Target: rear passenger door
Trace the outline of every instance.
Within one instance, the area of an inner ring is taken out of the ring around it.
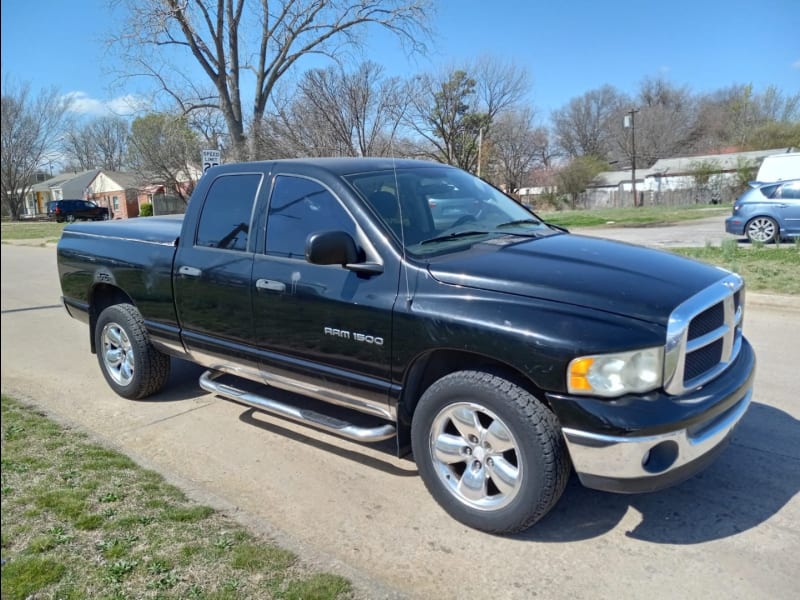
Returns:
[[[341,404],[352,404],[367,412],[384,414],[389,389],[392,310],[397,296],[399,266],[386,264],[384,272],[377,274],[358,274],[339,265],[317,265],[306,262],[305,247],[308,236],[315,232],[336,230],[348,232],[368,257],[377,253],[343,202],[323,182],[305,176],[286,173],[275,176],[268,211],[264,252],[256,255],[253,270],[254,291],[253,302],[254,325],[267,379],[277,377],[291,388],[316,390],[315,396]]]
[[[253,353],[252,289],[251,280],[255,243],[253,228],[254,210],[263,179],[263,174],[242,172],[220,175],[210,184],[194,231],[188,233],[192,240],[182,240],[177,252],[173,269],[174,292],[176,308],[186,348],[200,362],[206,364],[228,364],[232,362],[258,376],[258,359]]]

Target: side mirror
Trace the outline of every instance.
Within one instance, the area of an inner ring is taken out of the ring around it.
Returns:
[[[310,234],[306,241],[305,252],[307,261],[313,264],[327,265],[336,264],[343,266],[357,261],[360,256],[354,241],[350,235],[343,231],[325,231]]]
[[[307,239],[305,249],[306,259],[309,263],[323,265],[340,265],[346,269],[367,275],[383,273],[383,265],[375,262],[364,262],[360,252],[351,236],[343,231],[324,231],[310,234]]]

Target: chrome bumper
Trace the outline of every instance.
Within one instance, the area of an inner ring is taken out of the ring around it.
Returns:
[[[716,454],[715,450],[722,449],[731,432],[745,413],[751,401],[752,390],[748,389],[739,401],[722,414],[688,428],[651,436],[637,437],[610,436],[567,428],[562,429],[574,467],[584,485],[591,488],[619,492],[646,492],[664,488],[690,477],[705,467]]]

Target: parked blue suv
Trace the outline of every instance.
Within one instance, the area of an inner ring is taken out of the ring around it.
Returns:
[[[752,187],[739,197],[734,203],[732,215],[725,220],[725,232],[736,235],[746,235],[751,242],[768,243],[782,239],[800,237],[800,179],[768,183],[751,183]]]

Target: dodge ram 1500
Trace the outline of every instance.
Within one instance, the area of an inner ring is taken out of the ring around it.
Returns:
[[[667,253],[573,234],[549,224],[489,184],[457,168],[423,161],[384,159],[301,159],[221,165],[208,170],[195,189],[184,215],[68,225],[58,245],[58,265],[64,305],[71,316],[88,323],[90,346],[110,387],[124,398],[142,398],[159,392],[167,381],[171,355],[205,366],[199,386],[216,395],[364,443],[396,438],[398,455],[412,454],[427,488],[448,514],[470,526],[490,532],[520,532],[544,516],[560,498],[572,468],[587,487],[620,492],[645,492],[674,484],[705,468],[722,449],[750,403],[756,356],[742,333],[744,286],[738,275]],[[434,218],[444,191],[447,195],[447,218]],[[292,402],[302,396],[317,404]]]

